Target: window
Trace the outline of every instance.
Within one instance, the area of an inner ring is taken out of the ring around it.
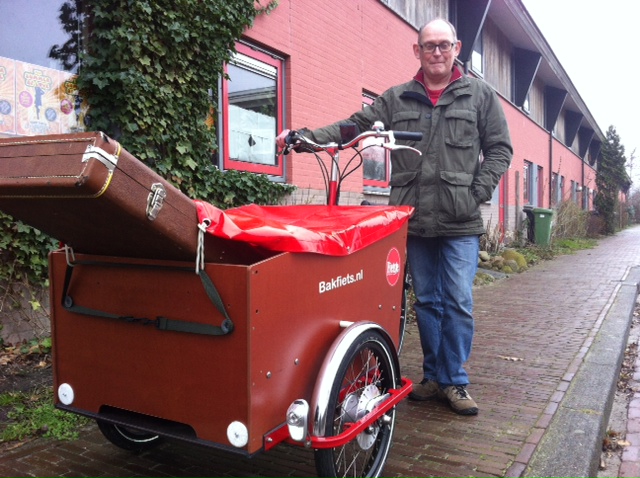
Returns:
[[[551,206],[555,206],[558,202],[559,186],[559,175],[556,173],[552,173],[551,190]]]
[[[571,180],[570,183],[570,192],[571,198],[570,198],[573,203],[577,204],[577,183],[573,180]]]
[[[262,52],[254,50],[243,44],[236,44],[237,53],[226,69],[229,79],[221,81],[222,126],[219,130],[224,168],[241,170],[283,177],[282,162],[276,151],[275,138],[282,128],[282,60]]]
[[[75,76],[79,62],[79,47],[83,33],[83,14],[75,8],[83,2],[70,2],[71,8],[64,16],[60,13],[63,0],[52,0],[45,2],[0,2],[0,16],[2,23],[0,30],[0,135],[30,136],[40,134],[65,134],[84,130],[87,105],[79,94]]]
[[[0,16],[3,20],[0,30],[0,56],[54,70],[77,72],[79,52],[78,47],[78,39],[73,36],[82,33],[82,12],[76,11],[76,2],[66,2],[62,0],[50,0],[46,2],[12,2],[6,1],[0,2]],[[69,14],[62,18],[61,13],[61,8],[65,3],[70,7]],[[33,36],[37,31],[37,37]]]
[[[586,210],[589,210],[590,206],[589,202],[591,197],[590,191],[588,187],[584,187],[583,189],[582,202],[582,208]]]
[[[527,93],[527,95],[525,99],[524,100],[522,108],[523,111],[528,114],[530,113],[530,93]]]
[[[533,171],[531,162],[525,160],[523,170],[523,198],[524,204],[532,204],[533,181],[532,172]]]
[[[591,198],[591,192],[588,187],[584,187],[583,201],[582,208],[587,210],[588,211],[590,207],[589,202]]]
[[[476,40],[474,44],[473,49],[471,56],[471,66],[472,70],[482,75],[484,70],[483,65],[483,46],[482,31]]]
[[[388,158],[387,150],[380,147],[369,147],[362,150],[363,160],[363,178],[364,186],[371,189],[388,190],[389,186],[390,168],[390,162]],[[374,95],[367,93],[363,93],[362,100],[362,105],[363,109],[369,107],[375,99]]]
[[[535,179],[537,186],[537,198],[536,203],[538,207],[542,207],[543,203],[544,192],[543,169],[540,165],[537,168],[537,175]]]

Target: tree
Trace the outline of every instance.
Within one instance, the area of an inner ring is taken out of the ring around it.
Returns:
[[[632,185],[633,183],[633,169],[636,158],[636,149],[634,148],[629,157],[627,160],[626,165],[628,172],[628,176],[631,180]]]
[[[629,214],[631,222],[640,223],[640,189],[635,189],[631,194],[629,201]]]
[[[79,56],[82,49],[82,36],[83,12],[85,11],[84,0],[74,0],[65,2],[61,7],[59,18],[62,29],[68,37],[65,43],[61,45],[53,45],[50,50],[49,57],[60,61],[63,67],[67,71],[76,71],[80,60]]]
[[[606,234],[614,234],[616,227],[616,214],[618,203],[619,191],[628,192],[631,182],[625,170],[625,164],[626,160],[624,146],[620,143],[620,138],[614,126],[610,126],[607,131],[605,141],[601,150],[597,165],[596,184],[598,189],[594,202],[596,208],[604,222],[604,229],[602,232]]]

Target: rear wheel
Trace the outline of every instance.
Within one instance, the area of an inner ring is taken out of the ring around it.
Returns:
[[[98,420],[97,423],[100,430],[105,437],[113,444],[125,450],[137,452],[152,448],[160,444],[162,439],[159,435],[153,434],[135,429]]]
[[[350,347],[338,369],[331,391],[328,406],[325,437],[338,435],[384,400],[388,390],[396,386],[397,380],[392,351],[380,333],[374,330],[368,330],[361,334]],[[319,476],[338,477],[376,477],[380,475],[386,461],[391,444],[395,421],[395,408],[387,412],[349,443],[332,449],[320,449],[315,451],[316,468]]]

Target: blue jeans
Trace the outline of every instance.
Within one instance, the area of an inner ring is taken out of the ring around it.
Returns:
[[[454,385],[468,385],[469,381],[464,366],[470,355],[474,331],[472,286],[477,269],[479,248],[479,235],[465,236],[425,238],[414,236],[408,236],[408,261],[416,299],[415,308],[424,359],[423,364],[424,378],[436,381],[442,387]]]

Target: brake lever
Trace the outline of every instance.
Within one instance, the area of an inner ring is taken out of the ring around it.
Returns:
[[[412,147],[404,145],[400,145],[393,143],[383,143],[382,147],[391,151],[400,150],[410,150],[418,154],[418,155],[422,155],[422,152]]]
[[[293,149],[294,145],[292,144],[286,144],[282,150],[277,153],[277,155],[288,155]]]

